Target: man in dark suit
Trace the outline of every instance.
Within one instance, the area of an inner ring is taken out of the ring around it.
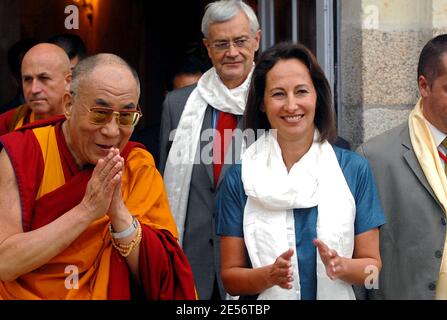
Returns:
[[[358,149],[369,160],[374,173],[384,211],[387,217],[387,224],[380,229],[380,247],[383,266],[379,279],[379,288],[369,292],[369,298],[380,299],[447,299],[447,255],[445,243],[446,235],[447,181],[445,168],[447,139],[447,97],[445,88],[447,87],[447,35],[441,35],[429,41],[422,50],[419,60],[418,71],[418,84],[421,98],[411,113],[407,122],[367,142]]]
[[[226,294],[220,279],[220,251],[219,240],[215,233],[213,212],[216,191],[223,178],[228,167],[237,160],[241,150],[232,137],[233,129],[242,127],[242,120],[255,54],[259,47],[260,35],[259,24],[253,10],[245,2],[232,0],[219,0],[208,5],[202,21],[203,42],[214,66],[202,76],[197,85],[176,90],[168,94],[164,103],[161,125],[160,144],[160,170],[163,174],[172,212],[175,218],[179,232],[179,240],[192,267],[199,299],[224,299]]]

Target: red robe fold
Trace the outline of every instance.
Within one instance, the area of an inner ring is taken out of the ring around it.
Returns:
[[[15,129],[27,124],[33,122],[34,116],[31,110],[28,105],[24,104],[6,112],[0,115],[0,136],[11,132]]]

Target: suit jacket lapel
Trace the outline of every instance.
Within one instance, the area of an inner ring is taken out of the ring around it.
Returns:
[[[413,172],[420,182],[435,200],[442,209],[442,207],[434,193],[425,176],[423,171],[413,150],[408,130],[407,129],[404,133],[402,138],[403,156],[410,168]]]
[[[199,155],[196,155],[196,160],[198,156],[202,165],[204,166],[208,176],[210,180],[211,186],[214,186],[212,156],[212,152],[211,154],[213,143],[212,134],[210,138],[209,134],[204,136],[205,139],[202,139],[202,135],[205,130],[213,129],[213,107],[208,106],[206,110],[201,131],[200,147],[198,150]],[[201,159],[202,153],[203,149],[206,159]]]

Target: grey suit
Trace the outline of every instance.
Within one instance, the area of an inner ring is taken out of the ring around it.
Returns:
[[[380,276],[379,289],[370,291],[369,297],[375,299],[435,299],[436,282],[438,278],[446,234],[446,222],[444,213],[425,177],[413,150],[409,134],[408,122],[397,127],[371,140],[359,147],[358,152],[366,157],[370,162],[377,184],[383,208],[387,218],[387,224],[380,229],[380,249],[383,265]]]
[[[183,241],[183,249],[192,267],[199,298],[208,300],[212,297],[214,286],[218,284],[220,296],[224,298],[226,294],[220,278],[220,244],[219,237],[215,235],[214,212],[216,189],[214,185],[212,163],[204,164],[201,160],[200,164],[194,164],[191,180]],[[160,136],[160,170],[163,174],[172,142],[169,138],[170,132],[176,128],[178,124],[188,98],[196,85],[173,91],[168,94],[164,102],[163,107]],[[208,105],[200,132],[213,127],[213,108]],[[200,155],[205,147],[212,143],[212,137],[207,141],[201,141],[197,151]],[[229,165],[226,157],[218,183],[218,188]],[[238,157],[238,152],[230,152],[229,156]],[[242,124],[241,117],[237,126],[240,128]],[[234,159],[228,161],[234,164]],[[234,149],[234,143],[230,147]]]

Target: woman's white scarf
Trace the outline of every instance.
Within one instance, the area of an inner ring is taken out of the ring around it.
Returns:
[[[179,243],[182,245],[191,178],[194,163],[200,163],[200,152],[197,152],[197,148],[200,143],[200,135],[205,113],[208,105],[213,107],[220,111],[231,113],[237,115],[242,115],[244,111],[251,77],[253,68],[245,81],[239,87],[230,90],[223,84],[214,68],[210,68],[200,79],[197,86],[190,95],[186,103],[184,110],[180,119],[168,157],[164,173],[164,181],[171,210],[175,219],[179,234]]]
[[[248,197],[244,212],[243,226],[245,242],[253,268],[274,264],[276,258],[289,249],[293,248],[292,264],[294,280],[292,289],[288,290],[275,285],[261,293],[257,299],[300,299],[301,295],[296,248],[293,209],[318,206],[317,229],[317,237],[326,243],[331,249],[335,249],[340,256],[351,258],[353,253],[354,241],[355,202],[342,172],[332,146],[326,141],[322,143],[318,142],[319,135],[316,130],[313,144],[309,150],[291,169],[289,174],[283,161],[280,147],[272,133],[266,133],[247,149],[242,158],[242,179],[245,191]],[[356,299],[351,285],[339,279],[333,281],[327,276],[325,267],[317,251],[317,299]]]

